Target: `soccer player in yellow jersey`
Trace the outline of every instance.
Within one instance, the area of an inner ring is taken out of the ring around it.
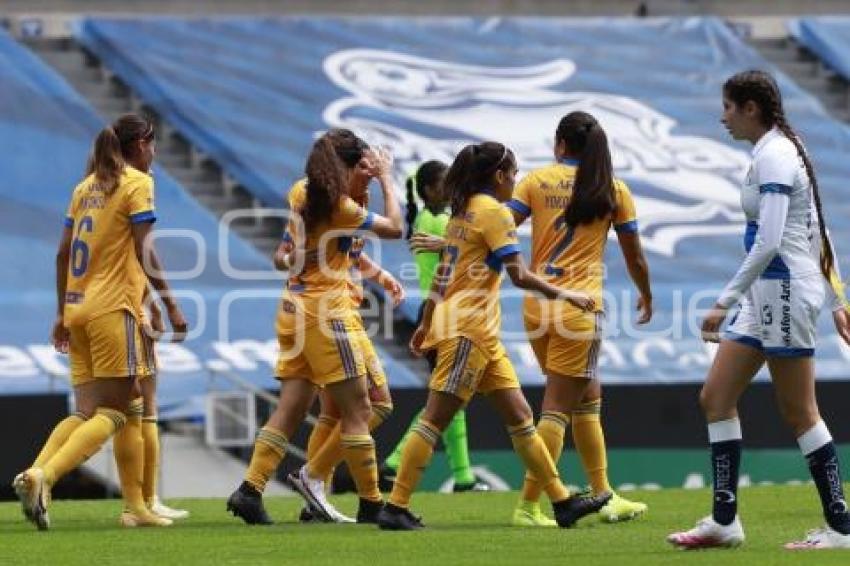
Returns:
[[[227,508],[250,524],[267,524],[271,522],[262,505],[261,492],[284,456],[289,438],[294,434],[315,399],[317,387],[325,388],[339,409],[342,451],[356,485],[360,499],[357,522],[374,522],[382,503],[377,481],[377,465],[373,440],[368,432],[371,410],[360,334],[365,332],[358,318],[353,316],[349,291],[350,250],[341,242],[361,232],[369,232],[381,238],[401,237],[403,222],[387,164],[380,179],[386,216],[375,215],[356,203],[350,196],[350,171],[343,156],[350,152],[360,161],[364,149],[349,130],[331,130],[316,141],[307,160],[306,168],[307,178],[304,204],[294,207],[287,229],[296,248],[316,256],[315,264],[294,266],[280,303],[276,327],[281,351],[275,374],[281,382],[280,403],[259,434],[244,481],[228,500]],[[389,162],[390,157],[382,153],[380,158]]]
[[[581,290],[593,296],[595,307],[587,313],[570,305],[527,294],[524,303],[524,320],[534,352],[547,378],[538,430],[555,462],[560,458],[566,426],[571,423],[573,439],[594,493],[613,493],[611,500],[600,512],[602,519],[613,522],[629,519],[646,512],[646,504],[629,501],[612,492],[607,476],[607,457],[600,419],[601,394],[597,366],[604,317],[602,296],[604,272],[603,256],[610,228],[614,228],[630,274],[640,294],[638,324],[648,323],[652,315],[652,298],[647,264],[641,248],[634,204],[626,183],[614,178],[606,134],[594,117],[584,112],[573,112],[561,119],[555,134],[556,163],[530,172],[517,186],[508,205],[517,226],[530,217],[532,222],[532,270],[558,288]],[[553,526],[553,522],[542,514],[538,501],[542,488],[533,474],[528,472],[519,504],[514,513],[513,524],[520,526]]]
[[[42,530],[49,527],[48,507],[51,487],[64,475],[75,468],[98,450],[104,442],[126,423],[131,393],[136,379],[151,372],[144,355],[140,323],[142,315],[142,300],[147,278],[164,302],[177,339],[182,339],[188,326],[163,277],[159,259],[148,237],[155,219],[152,177],[148,173],[155,151],[154,131],[151,123],[130,113],[100,132],[95,142],[85,179],[74,189],[57,255],[57,318],[50,337],[57,350],[70,353],[71,378],[77,412],[60,422],[51,434],[33,466],[16,477],[14,483],[26,517]],[[126,504],[141,525],[167,525],[171,522],[152,513],[146,508],[140,480],[121,485]]]
[[[486,394],[507,426],[514,448],[527,468],[533,470],[550,499],[559,525],[569,527],[586,514],[598,511],[610,498],[610,494],[586,497],[570,494],[559,478],[553,460],[533,425],[532,412],[521,390],[513,367],[499,338],[500,325],[499,289],[503,265],[516,287],[538,291],[548,298],[571,303],[581,310],[593,310],[595,301],[587,294],[556,287],[529,271],[522,260],[513,219],[502,203],[510,198],[517,169],[514,153],[500,143],[487,142],[465,147],[458,155],[446,175],[445,188],[451,194],[452,214],[447,230],[447,244],[419,325],[411,340],[411,348],[416,355],[431,349],[437,349],[437,366],[432,374],[426,407],[404,447],[398,473],[389,500],[377,518],[380,528],[388,530],[409,530],[421,528],[423,523],[408,510],[411,496],[431,458],[435,444],[456,413],[478,392]]]
[[[343,459],[340,437],[339,411],[328,393],[324,389],[319,393],[320,413],[308,439],[306,464],[296,473],[289,476],[288,481],[304,498],[307,504],[298,518],[303,522],[320,521],[347,523],[355,521],[341,513],[324,497],[335,468]],[[348,289],[351,300],[352,314],[362,326],[359,309],[364,299],[363,279],[373,280],[384,288],[395,307],[404,299],[404,289],[398,281],[362,252],[365,242],[361,235],[340,239],[340,245],[348,250],[351,262]],[[369,422],[370,432],[381,425],[392,413],[393,406],[386,376],[381,362],[367,333],[357,333],[358,346],[362,350],[367,371],[367,381],[372,413]],[[360,162],[352,163],[354,156],[340,155],[352,169],[351,196],[361,206],[368,206],[368,183],[371,178],[385,178],[382,168],[389,167],[389,161],[380,159],[374,152],[366,149]],[[297,208],[303,203],[304,183],[300,181],[289,192],[291,205]],[[293,246],[282,244],[284,256],[278,261],[283,269],[291,266]]]

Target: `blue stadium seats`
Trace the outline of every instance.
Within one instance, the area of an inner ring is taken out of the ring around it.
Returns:
[[[0,170],[4,171],[0,191],[0,261],[3,275],[0,284],[0,394],[44,390],[51,385],[46,376],[51,372],[63,372],[68,362],[52,352],[47,340],[55,312],[54,259],[65,211],[74,185],[81,179],[92,140],[103,124],[86,101],[39,58],[0,30],[0,154]],[[188,279],[172,278],[172,286],[187,295],[182,301],[189,320],[203,327],[200,336],[181,345],[163,345],[160,352],[165,368],[160,385],[163,414],[198,414],[192,396],[204,394],[208,386],[208,364],[227,367],[263,387],[275,387],[271,372],[275,357],[274,317],[281,286],[280,276],[274,273],[269,261],[226,229],[220,233],[216,218],[187,194],[182,187],[161,168],[154,168],[160,252],[169,271],[190,271],[198,264],[200,274]],[[415,376],[403,366],[388,359],[389,373],[396,384],[419,385]],[[265,272],[260,281],[233,279],[231,270]],[[170,229],[192,231],[192,236],[170,233]],[[232,270],[222,267],[226,258]]]
[[[820,17],[806,17],[791,21],[788,27],[793,37],[822,61],[828,67],[846,80],[850,80],[850,16],[822,16]]]

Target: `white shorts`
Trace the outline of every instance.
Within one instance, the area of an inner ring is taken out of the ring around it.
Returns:
[[[817,318],[825,300],[825,290],[823,278],[819,273],[808,277],[793,279],[757,279],[741,301],[739,311],[732,319],[722,338],[732,340],[760,349],[767,357],[810,357],[815,353]]]

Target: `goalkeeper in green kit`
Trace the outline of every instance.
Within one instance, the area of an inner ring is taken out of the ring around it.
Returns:
[[[440,161],[432,160],[422,164],[406,182],[407,198],[407,210],[406,219],[409,227],[407,236],[416,263],[420,287],[423,299],[430,293],[433,278],[439,263],[447,225],[450,217],[448,208],[449,200],[443,189],[443,179],[448,167]],[[488,491],[490,486],[476,478],[471,469],[467,439],[465,411],[461,410],[456,415],[442,436],[452,471],[454,483],[453,491]],[[404,443],[419,418],[417,413],[407,431],[382,467],[381,480],[393,481],[399,464]],[[432,372],[436,364],[436,351],[431,351],[425,356]],[[419,212],[416,200],[417,195],[425,206]],[[417,325],[421,319],[422,310],[420,306]]]

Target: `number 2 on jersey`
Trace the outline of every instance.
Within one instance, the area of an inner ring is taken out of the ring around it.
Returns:
[[[93,230],[93,220],[91,216],[84,216],[80,222],[76,231],[76,236],[71,244],[71,268],[73,277],[81,277],[87,270],[89,259],[89,248],[87,244],[81,237],[83,229],[90,234]]]
[[[556,232],[560,231],[566,227],[566,230],[563,236],[554,248],[544,268],[544,274],[549,275],[562,276],[564,272],[563,268],[556,267],[555,263],[564,253],[570,245],[574,237],[575,231],[575,226],[566,226],[566,219],[563,214],[555,222],[554,228]]]

